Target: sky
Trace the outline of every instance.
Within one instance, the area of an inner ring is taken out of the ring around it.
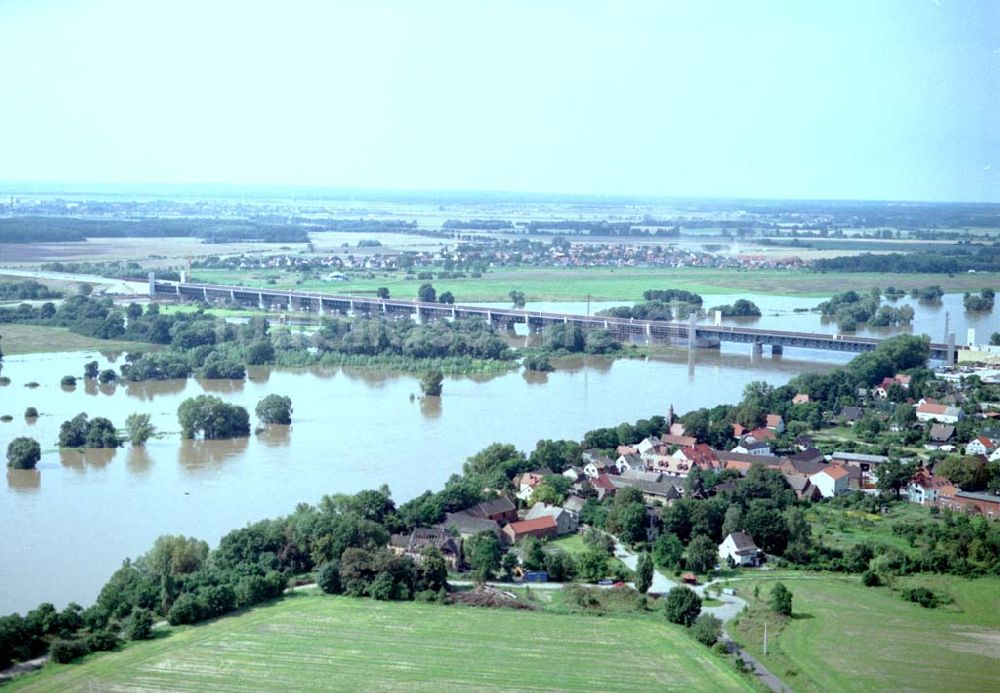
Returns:
[[[479,190],[608,195],[967,201],[1000,201],[1000,1],[840,0],[836,2],[519,0],[303,2],[0,0],[0,181],[11,183],[79,183],[279,185],[418,190]]]

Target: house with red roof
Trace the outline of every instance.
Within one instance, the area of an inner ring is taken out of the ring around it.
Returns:
[[[988,456],[998,449],[997,445],[990,439],[985,436],[979,436],[966,444],[966,455],[981,455]]]
[[[824,498],[829,498],[849,491],[850,475],[848,471],[839,465],[831,464],[821,470],[809,476],[809,480],[812,485],[816,487]]]
[[[544,515],[535,519],[525,520],[509,523],[500,530],[507,544],[514,544],[518,541],[528,536],[543,538],[556,536],[558,532],[558,525],[556,519],[550,515]]]

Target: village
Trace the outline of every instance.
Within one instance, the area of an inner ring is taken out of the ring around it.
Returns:
[[[731,448],[716,448],[689,435],[671,409],[668,432],[613,449],[582,449],[580,463],[558,471],[543,466],[515,475],[512,490],[448,515],[438,525],[392,536],[389,549],[419,562],[427,548],[438,548],[453,572],[465,569],[463,542],[485,532],[495,535],[503,546],[522,559],[525,539],[549,541],[586,531],[587,509],[609,502],[624,489],[635,489],[647,509],[639,536],[617,537],[624,544],[653,545],[661,531],[662,515],[681,499],[704,500],[732,492],[754,469],[769,470],[780,476],[800,504],[819,504],[851,493],[875,496],[894,493],[913,504],[994,520],[1000,516],[1000,496],[974,485],[952,480],[940,472],[949,460],[980,469],[977,479],[992,473],[989,490],[996,491],[1000,464],[1000,415],[997,405],[966,403],[961,382],[944,385],[948,393],[940,401],[926,396],[915,401],[907,396],[912,376],[901,374],[886,378],[875,387],[858,393],[858,403],[833,412],[826,425],[852,428],[872,419],[881,421],[886,430],[907,435],[907,440],[922,442],[922,452],[902,457],[843,449],[832,449],[820,431],[793,435],[781,414],[766,414],[764,424],[750,430],[733,423]],[[717,546],[718,568],[760,566],[769,559],[752,534],[742,528],[726,533]],[[550,579],[544,570],[521,569],[514,573],[521,580],[536,582]],[[792,406],[810,404],[810,396],[800,393],[792,397]],[[691,572],[683,574],[686,581],[697,581]]]

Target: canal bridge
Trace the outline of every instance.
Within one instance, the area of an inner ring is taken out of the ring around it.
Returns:
[[[696,348],[717,348],[724,342],[749,344],[757,355],[767,346],[775,354],[781,354],[786,347],[860,353],[873,350],[880,343],[880,339],[841,334],[810,333],[732,326],[697,324],[693,315],[687,322],[633,319],[451,304],[291,290],[180,282],[159,280],[149,275],[149,296],[209,302],[227,302],[261,309],[336,315],[380,315],[387,318],[416,317],[421,320],[476,318],[489,322],[492,326],[513,331],[515,325],[524,324],[533,334],[553,325],[562,324],[578,326],[584,329],[606,329],[618,340],[627,343],[666,344]],[[930,358],[954,364],[958,357],[953,333],[946,344],[934,343],[930,344]]]

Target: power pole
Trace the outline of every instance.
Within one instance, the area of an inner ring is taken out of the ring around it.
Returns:
[[[767,654],[767,624],[765,620],[764,627],[764,632],[763,653],[765,657]]]

